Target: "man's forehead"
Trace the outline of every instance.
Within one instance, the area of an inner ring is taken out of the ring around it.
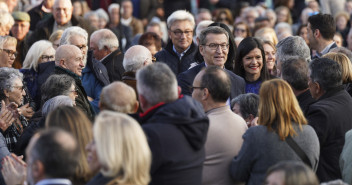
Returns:
[[[218,43],[228,42],[228,39],[225,34],[218,34],[210,33],[206,35],[206,38],[207,42],[211,42]]]
[[[72,8],[72,3],[71,5],[70,1],[66,0],[58,0],[56,1],[55,2],[54,7],[57,8]]]

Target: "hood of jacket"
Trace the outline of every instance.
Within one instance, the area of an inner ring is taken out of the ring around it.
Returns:
[[[199,150],[203,147],[206,140],[209,124],[208,118],[204,112],[202,105],[200,103],[188,96],[184,96],[176,101],[158,106],[140,118],[142,124],[151,124],[155,123],[162,124],[173,124],[177,126],[182,132],[190,144],[195,150]]]

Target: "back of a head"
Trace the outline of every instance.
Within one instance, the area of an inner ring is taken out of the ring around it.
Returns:
[[[60,39],[60,45],[69,44],[71,44],[70,39],[75,36],[80,36],[84,38],[87,43],[88,41],[88,35],[87,31],[81,28],[82,27],[75,26],[71,26],[73,27],[66,28],[63,33]]]
[[[178,98],[178,89],[176,77],[175,75],[167,65],[163,63],[157,63],[150,65],[146,66],[141,69],[137,71],[136,77],[137,81],[137,88],[139,95],[141,95],[147,100],[149,104],[154,105],[158,103],[163,102],[168,103],[174,101]]]
[[[276,164],[268,169],[266,177],[266,182],[268,182],[268,180],[269,176],[276,172],[283,172],[284,174],[284,178],[282,184],[289,185],[319,185],[319,182],[317,177],[312,169],[303,163],[302,162],[292,161],[284,161]]]
[[[44,176],[47,178],[69,178],[73,176],[75,172],[76,168],[78,164],[78,155],[79,157],[78,145],[76,141],[72,135],[65,131],[57,128],[51,128],[39,132],[39,137],[33,145],[29,152],[29,156],[33,162],[39,161],[43,164],[44,170]]]
[[[292,125],[292,120],[300,125],[307,124],[306,120],[295,96],[289,84],[281,79],[272,79],[274,80],[269,80],[262,83],[259,94],[260,98],[259,109],[259,116],[258,123],[261,125],[267,126],[269,130],[272,130],[274,125],[281,140],[283,140],[289,135],[293,136],[296,133]]]
[[[231,86],[231,82],[229,77],[227,73],[222,69],[216,66],[209,66],[203,70],[203,75],[201,79],[201,87],[206,88],[207,88],[214,102],[218,102],[225,103],[230,96]]]
[[[257,94],[251,93],[245,93],[247,94],[243,94],[239,95],[233,99],[231,101],[231,107],[232,107],[236,104],[238,104],[240,107],[240,111],[243,118],[245,119],[249,118],[250,114],[254,115],[253,116],[253,117],[257,117],[258,113],[259,100],[259,96]]]
[[[288,59],[286,58],[293,57],[299,57],[303,58],[308,62],[309,62],[311,58],[310,54],[310,50],[308,46],[303,38],[299,36],[290,36],[280,41],[279,42],[276,46],[277,50],[276,57],[277,61],[284,61]]]
[[[304,90],[308,88],[308,64],[305,59],[298,57],[292,57],[281,62],[281,75],[282,79],[289,83],[293,89],[297,90]]]
[[[308,18],[308,22],[310,25],[313,32],[317,29],[321,32],[320,33],[325,40],[333,40],[334,35],[336,31],[336,24],[334,19],[332,15],[328,14],[320,14],[313,15]]]
[[[177,21],[189,21],[194,29],[195,25],[195,21],[193,15],[189,12],[185,10],[178,10],[174,12],[167,18],[167,28],[170,29],[172,24]]]
[[[122,82],[114,82],[104,87],[101,92],[100,101],[100,108],[103,110],[107,110],[119,112],[124,113],[135,113],[136,109],[136,105],[137,101],[136,97],[136,93],[133,88],[129,86]]]
[[[72,57],[75,57],[75,51],[73,51],[78,49],[80,52],[78,53],[82,53],[81,52],[77,46],[71,45],[60,45],[57,49],[55,53],[55,65],[58,66],[60,65],[60,61],[62,60],[66,60],[65,61]]]
[[[344,54],[342,53],[338,53],[330,52],[324,55],[323,54],[323,58],[327,58],[331,59],[335,61],[341,66],[342,78],[343,84],[351,83],[352,81],[352,66],[351,62],[348,57]]]
[[[146,185],[150,180],[149,172],[151,163],[151,152],[149,148],[145,134],[138,123],[132,118],[125,114],[109,111],[101,111],[99,115],[96,118],[93,131],[97,150],[97,154],[99,162],[102,166],[101,171],[104,176],[111,177],[115,177],[112,181],[118,184],[135,184]]]
[[[341,66],[336,62],[330,59],[326,58],[316,58],[310,62],[309,67],[310,73],[310,77],[313,82],[318,82],[323,91],[328,91],[341,85],[342,85],[342,75]]]
[[[124,56],[123,63],[123,64],[125,71],[128,71],[135,72],[143,67],[146,62],[146,66],[147,65],[152,63],[152,55],[150,51],[145,47],[140,45],[137,45],[130,47],[126,52]]]
[[[65,95],[60,95],[56,96],[47,100],[44,104],[42,108],[42,115],[44,116],[48,115],[51,111],[55,110],[58,106],[69,106],[73,107],[74,104],[71,98]]]

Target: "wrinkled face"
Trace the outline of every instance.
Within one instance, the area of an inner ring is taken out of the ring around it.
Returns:
[[[193,27],[191,23],[189,21],[185,20],[183,21],[175,21],[172,25],[168,32],[169,34],[170,39],[171,39],[173,44],[178,51],[183,51],[187,49],[192,43],[193,35]]]
[[[53,15],[58,25],[64,25],[70,21],[72,16],[73,8],[71,3],[67,0],[59,0],[61,1],[57,1],[53,8]]]
[[[336,44],[338,47],[342,47],[342,42],[343,42],[341,37],[337,35],[334,35],[333,40]]]
[[[127,19],[131,17],[133,12],[133,6],[131,1],[127,1],[123,2],[121,6],[123,10],[122,13],[122,17],[125,19]]]
[[[11,29],[11,32],[13,36],[14,37],[18,40],[23,40],[25,36],[26,36],[28,32],[30,27],[30,23],[25,21],[15,21],[15,23]]]
[[[68,96],[70,97],[73,102],[74,105],[76,105],[75,100],[76,99],[78,95],[77,90],[74,84],[72,84],[70,88],[70,91]]]
[[[46,49],[43,53],[41,57],[39,59],[38,64],[47,62],[51,61],[55,61],[55,52],[54,48],[50,47],[51,48]]]
[[[343,30],[346,28],[348,21],[344,16],[339,16],[336,21],[336,23],[337,29],[342,31]]]
[[[14,54],[16,51],[16,45],[14,44],[5,42],[2,49],[0,49],[0,67],[7,67],[11,68],[13,63],[14,63],[15,57],[16,59],[16,54]]]
[[[228,40],[225,34],[215,34],[209,33],[206,37],[206,44],[204,45],[199,45],[199,50],[205,61],[207,65],[214,65],[223,68],[225,63],[227,59],[227,56],[229,51]],[[213,45],[217,45],[217,47],[213,48],[212,44]],[[226,46],[227,44],[227,47],[223,47]]]
[[[119,9],[118,8],[114,8],[110,13],[110,20],[112,24],[118,24],[119,22],[120,17],[119,13]]]
[[[238,24],[240,25],[237,25],[234,31],[234,35],[235,37],[239,37],[246,38],[248,36],[246,30],[246,26],[242,24]]]
[[[267,185],[285,185],[285,173],[282,171],[275,171],[277,172],[272,172],[266,179],[264,184]]]
[[[13,88],[11,92],[9,92],[9,99],[8,97],[9,102],[13,102],[17,104],[18,106],[22,105],[23,101],[23,96],[27,95],[23,89],[23,85],[22,81],[18,78],[16,78],[13,83],[12,86]]]
[[[90,50],[94,51],[93,52],[93,57],[98,60],[100,60],[104,58],[107,54],[109,54],[108,50],[106,50],[108,49],[104,47],[101,49],[99,49],[98,44],[99,40],[98,36],[93,36],[95,37],[91,37],[90,42]]]
[[[100,166],[97,155],[97,151],[94,139],[93,142],[92,140],[89,144],[88,143],[86,147],[87,155],[87,161],[91,171],[94,173],[98,172],[100,168]]]
[[[312,29],[311,30],[311,26],[309,22],[307,25],[307,36],[309,43],[309,47],[310,45],[311,49],[316,49],[317,43],[317,41],[315,37],[314,38],[314,33]]]
[[[82,52],[77,48],[78,49],[74,48],[76,49],[72,51],[73,53],[74,54],[65,60],[67,61],[64,61],[64,65],[63,67],[69,70],[79,76],[83,75],[82,74],[82,71],[84,67],[83,60]]]
[[[257,75],[261,73],[261,69],[263,68],[263,59],[261,51],[259,48],[256,48],[252,50],[246,55],[242,58],[243,66],[246,73],[246,75]]]
[[[268,44],[264,44],[263,46],[264,48],[266,60],[267,68],[268,70],[272,70],[274,67],[276,59],[276,53],[274,49],[275,48],[273,48]]]

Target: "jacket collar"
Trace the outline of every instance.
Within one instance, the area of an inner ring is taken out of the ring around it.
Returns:
[[[330,89],[325,92],[317,101],[319,101],[333,96],[339,92],[344,90],[344,86],[342,85],[339,86],[334,88],[332,88]]]
[[[173,47],[174,47],[172,42],[170,38],[165,48],[165,50],[172,54],[172,55],[177,57],[178,58],[180,57],[174,52]],[[183,56],[183,58],[187,56],[197,49],[197,47],[193,42],[193,40],[188,50]]]

